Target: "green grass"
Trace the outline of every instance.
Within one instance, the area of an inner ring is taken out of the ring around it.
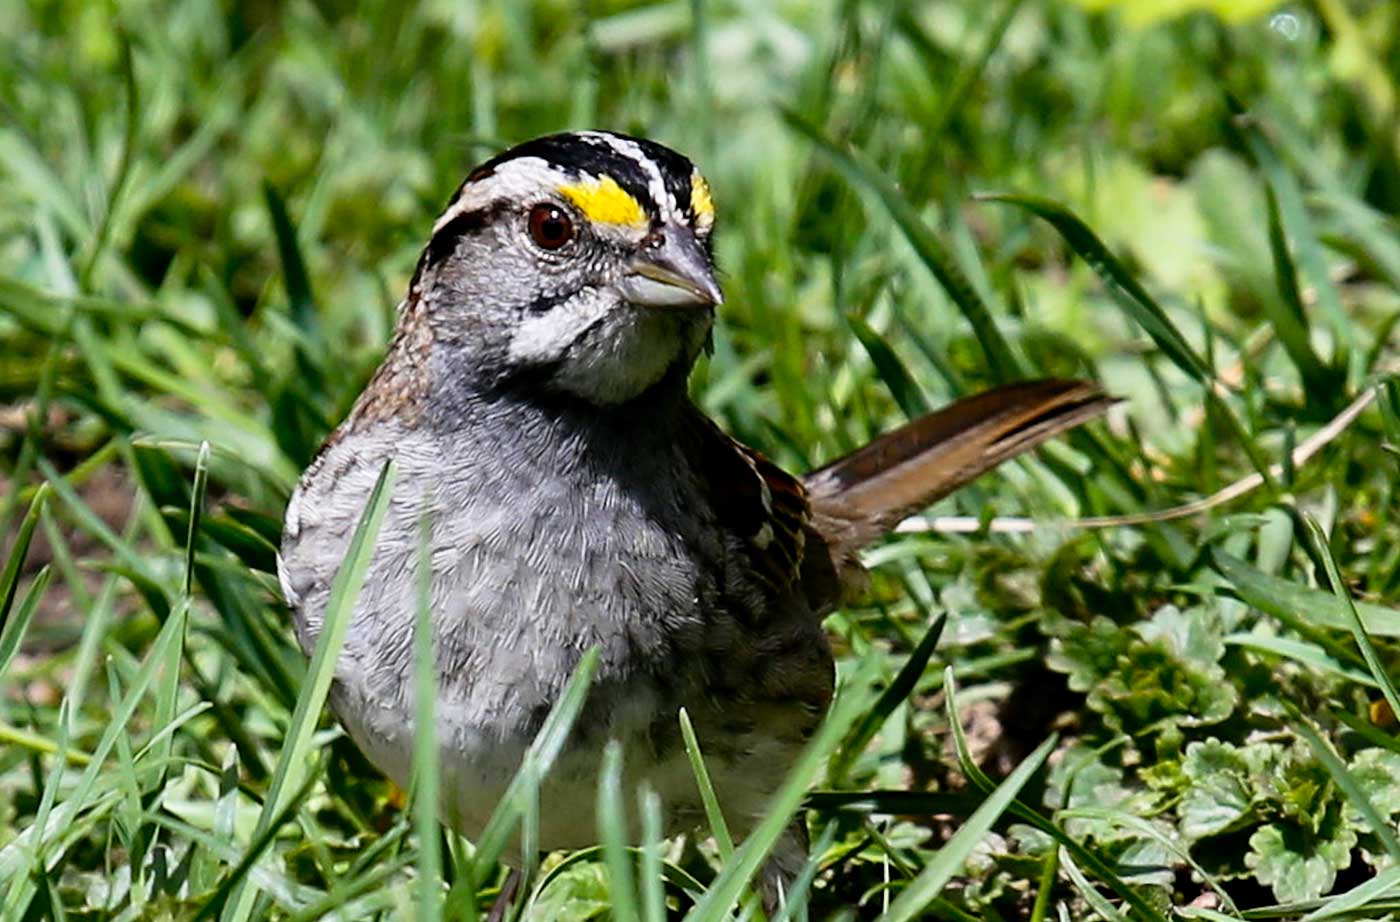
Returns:
[[[437,829],[427,740],[411,791],[397,792],[372,770],[322,709],[332,650],[308,663],[295,648],[272,570],[283,506],[300,470],[374,370],[432,218],[470,166],[505,144],[564,127],[601,126],[649,135],[692,155],[714,188],[727,304],[693,391],[725,428],[795,471],[825,462],[924,408],[1018,375],[1090,375],[1126,400],[1121,412],[975,484],[931,511],[966,530],[906,533],[870,551],[871,594],[827,620],[843,682],[838,704],[757,831],[743,842],[627,840],[626,829],[660,826],[654,795],[624,788],[615,761],[600,775],[601,847],[531,867],[511,909],[514,919],[752,919],[751,878],[789,818],[804,809],[815,849],[782,919],[1400,919],[1400,742],[1394,710],[1400,632],[1400,15],[1389,2],[1319,0],[1228,23],[1199,12],[1143,24],[1060,0],[575,3],[290,4],[27,1],[0,15],[0,920],[479,919],[502,891],[506,842],[535,835],[535,786],[557,752],[588,685],[584,667],[479,843]],[[1156,514],[1219,494],[1225,498],[1179,518]],[[342,574],[347,612],[356,576],[354,554]],[[690,745],[703,779],[704,738]]]

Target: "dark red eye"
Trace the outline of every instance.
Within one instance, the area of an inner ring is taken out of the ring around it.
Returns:
[[[532,238],[537,245],[546,250],[558,250],[573,238],[573,224],[569,217],[560,207],[549,204],[539,204],[532,208],[529,217],[529,231]]]

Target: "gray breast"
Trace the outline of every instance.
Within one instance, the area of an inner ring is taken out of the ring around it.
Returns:
[[[647,688],[684,698],[702,678],[685,663],[726,640],[763,600],[746,579],[675,442],[647,445],[630,444],[610,432],[567,430],[542,415],[515,419],[510,426],[409,431],[392,420],[336,440],[308,472],[288,512],[281,570],[302,646],[309,650],[320,628],[332,580],[383,460],[393,454],[399,469],[397,484],[336,675],[346,694],[371,705],[411,714],[412,637],[418,551],[424,514],[431,527],[431,591],[442,709],[488,739],[533,734],[587,648],[601,649],[600,688],[628,689],[631,677],[650,672]]]

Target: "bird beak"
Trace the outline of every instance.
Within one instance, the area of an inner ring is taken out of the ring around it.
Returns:
[[[642,245],[642,249],[629,264],[628,273],[619,281],[618,286],[627,302],[640,306],[664,308],[675,307],[708,307],[720,305],[724,299],[710,259],[690,228],[669,226],[653,233]]]

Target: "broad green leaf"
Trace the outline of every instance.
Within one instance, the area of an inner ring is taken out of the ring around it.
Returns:
[[[1365,824],[1381,843],[1393,862],[1400,859],[1400,844],[1391,825],[1390,815],[1393,811],[1383,812],[1379,810],[1360,780],[1354,775],[1328,743],[1294,707],[1290,712],[1294,718],[1294,730],[1305,740],[1347,797],[1348,804],[1364,820]],[[1393,785],[1397,779],[1393,775],[1388,781]],[[1375,781],[1375,772],[1370,772],[1370,780]],[[1396,795],[1390,794],[1387,799],[1394,800]],[[1373,767],[1378,767],[1380,763],[1373,763]]]
[[[1314,899],[1330,891],[1335,883],[1337,873],[1351,863],[1351,851],[1356,843],[1356,833],[1344,829],[1336,838],[1314,841],[1306,844],[1301,849],[1291,846],[1282,829],[1276,825],[1265,825],[1256,830],[1249,838],[1250,851],[1244,859],[1260,883],[1271,888],[1275,897],[1282,903]]]
[[[1225,831],[1247,816],[1253,803],[1253,796],[1249,766],[1233,745],[1212,738],[1205,741],[1194,741],[1187,745],[1182,766],[1183,773],[1190,783],[1178,806],[1181,832],[1189,841],[1218,834]]]
[[[1347,601],[1335,595],[1259,571],[1237,557],[1217,549],[1211,552],[1214,565],[1242,600],[1264,612],[1276,616],[1301,618],[1316,626],[1345,631],[1351,629]],[[1400,610],[1365,602],[1353,602],[1367,634],[1384,637],[1400,637]]]

